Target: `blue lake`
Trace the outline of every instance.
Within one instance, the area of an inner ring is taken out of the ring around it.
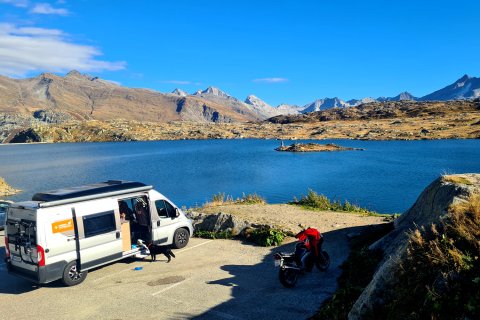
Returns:
[[[480,172],[480,140],[391,141],[327,140],[321,143],[331,142],[348,147],[364,148],[366,151],[355,151],[312,153],[290,153],[273,151],[280,143],[274,140],[211,140],[189,141],[174,141],[95,143],[15,145],[0,145],[0,175],[16,188],[20,188],[24,192],[9,198],[14,201],[29,200],[35,192],[113,179],[134,180],[153,185],[178,205],[183,206],[200,205],[210,199],[213,194],[223,192],[238,198],[244,193],[256,193],[266,198],[269,203],[283,203],[307,193],[310,188],[331,198],[343,199],[383,213],[403,212],[412,205],[422,190],[434,179],[444,173]]]

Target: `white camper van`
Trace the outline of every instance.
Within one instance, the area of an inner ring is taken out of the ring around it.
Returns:
[[[139,182],[123,181],[108,181],[99,183],[70,188],[56,190],[35,194],[31,201],[15,203],[8,208],[6,216],[5,241],[7,267],[10,273],[38,283],[47,283],[60,279],[68,286],[79,284],[84,280],[89,269],[139,254],[142,248],[135,246],[139,239],[146,243],[152,242],[161,245],[171,245],[175,248],[185,247],[193,231],[192,223],[179,208],[152,187]]]

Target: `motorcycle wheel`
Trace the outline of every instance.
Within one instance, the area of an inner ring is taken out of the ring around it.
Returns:
[[[298,274],[299,273],[294,270],[290,269],[280,269],[279,274],[279,279],[282,285],[287,288],[291,288],[294,287],[298,279]]]
[[[330,264],[330,258],[327,252],[326,251],[322,251],[322,256],[319,256],[316,262],[315,263],[317,267],[320,271],[325,271],[329,268]]]

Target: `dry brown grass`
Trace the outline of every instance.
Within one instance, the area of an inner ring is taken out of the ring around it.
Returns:
[[[453,175],[446,175],[448,176],[443,176],[442,179],[444,182],[448,182],[456,184],[473,185],[473,183],[467,178],[463,176]]]
[[[469,200],[451,207],[449,216],[437,225],[433,225],[429,228],[418,229],[411,233],[408,244],[406,256],[395,276],[398,281],[395,286],[392,295],[383,309],[377,310],[374,316],[387,319],[480,319],[480,195],[474,193]]]
[[[267,203],[264,198],[255,193],[251,194],[247,194],[243,193],[242,197],[234,200],[232,196],[220,192],[220,193],[213,195],[211,200],[203,205],[203,208],[217,207],[220,206],[230,205],[247,204],[245,205],[254,204],[259,204],[263,205]]]

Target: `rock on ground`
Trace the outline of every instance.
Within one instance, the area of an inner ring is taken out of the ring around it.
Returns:
[[[193,221],[193,225],[196,230],[218,232],[230,230],[234,236],[240,234],[245,228],[250,226],[249,222],[239,219],[239,218],[227,213],[220,212],[217,214],[204,214],[194,211],[190,211],[188,214]]]

